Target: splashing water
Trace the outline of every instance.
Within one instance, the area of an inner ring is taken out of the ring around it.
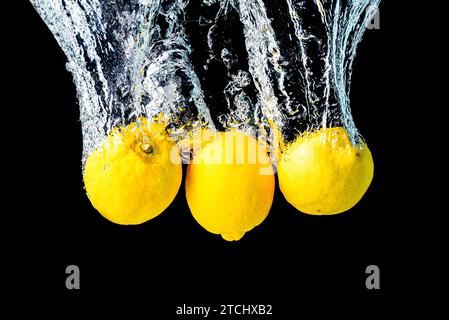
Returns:
[[[207,127],[213,130],[235,127],[273,143],[273,131],[280,130],[286,140],[290,140],[302,132],[330,126],[345,126],[354,145],[358,142],[359,136],[351,115],[349,96],[353,60],[366,26],[375,14],[380,0],[286,0],[274,1],[252,0],[207,0],[199,1],[177,0],[30,0],[54,36],[68,58],[67,68],[73,75],[78,95],[84,143],[83,161],[113,128],[129,123],[142,115],[150,119],[161,113],[167,116],[169,132],[175,140],[180,140],[197,127]]]

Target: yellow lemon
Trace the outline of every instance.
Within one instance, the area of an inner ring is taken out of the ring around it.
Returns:
[[[286,199],[296,208],[305,213],[317,215],[329,215],[343,212],[353,207],[362,197],[367,190],[373,178],[374,166],[371,152],[363,141],[360,146],[353,146],[345,129],[340,127],[323,129],[300,136],[292,143],[288,145],[278,165],[278,173],[280,188]]]
[[[140,119],[139,124],[133,123],[129,126],[113,130],[101,146],[92,152],[87,158],[84,173],[84,181],[87,194],[93,206],[107,219],[117,224],[130,225],[140,224],[154,218],[165,210],[173,200],[179,189],[182,178],[182,169],[180,155],[174,143],[170,141],[165,133],[165,125],[158,123],[149,123],[144,119]]]
[[[208,231],[215,234],[220,234],[226,241],[236,241],[241,239],[245,233],[262,223],[268,215],[273,200],[275,184],[274,179],[274,174],[266,146],[252,137],[236,130],[215,133],[210,142],[197,151],[187,169],[186,186],[186,197],[192,214],[198,223]]]

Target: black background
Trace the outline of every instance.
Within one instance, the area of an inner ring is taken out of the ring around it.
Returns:
[[[185,304],[274,304],[274,314],[295,315],[311,301],[324,302],[344,298],[348,307],[357,297],[373,308],[405,291],[411,270],[420,271],[409,254],[418,249],[412,238],[416,234],[411,225],[412,217],[421,210],[420,199],[413,196],[414,185],[421,174],[415,164],[419,156],[409,145],[419,140],[419,132],[411,136],[410,128],[421,116],[415,112],[421,103],[417,85],[420,80],[415,67],[417,61],[408,42],[417,28],[403,23],[409,20],[408,7],[401,6],[395,1],[384,1],[381,6],[381,30],[368,30],[359,48],[354,70],[351,98],[355,122],[370,146],[375,162],[375,175],[371,187],[357,206],[344,214],[327,217],[308,216],[297,211],[285,201],[278,189],[270,215],[262,225],[250,232],[239,243],[228,243],[202,229],[190,215],[182,186],[175,200],[162,215],[140,226],[128,227],[115,225],[102,218],[92,207],[83,189],[81,166],[82,138],[75,90],[70,73],[65,70],[65,57],[50,32],[29,3],[23,2],[21,17],[13,26],[12,56],[4,66],[11,70],[6,94],[15,101],[6,122],[13,125],[5,131],[11,138],[7,140],[5,157],[12,162],[8,173],[13,176],[9,185],[14,195],[8,196],[14,205],[5,213],[19,221],[2,227],[13,234],[6,244],[15,255],[7,261],[19,275],[12,277],[18,294],[30,293],[34,298],[59,299],[76,308],[109,295],[120,301],[136,296],[140,298],[133,308],[144,308],[148,318],[165,319],[175,318],[175,306]],[[81,291],[68,291],[65,287],[65,267],[71,264],[79,265],[81,272]],[[365,267],[371,264],[379,265],[381,272],[381,290],[371,292],[365,288]]]

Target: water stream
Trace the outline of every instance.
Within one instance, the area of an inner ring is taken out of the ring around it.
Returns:
[[[273,132],[279,129],[285,140],[291,140],[302,132],[330,126],[345,126],[354,144],[358,142],[359,134],[352,118],[350,107],[350,91],[352,67],[358,45],[381,0],[133,0],[30,0],[48,26],[67,57],[67,69],[72,73],[77,90],[84,141],[84,159],[105,137],[115,127],[129,123],[142,115],[151,119],[161,113],[167,117],[172,138],[179,140],[196,128],[224,129],[234,127],[265,139],[274,147]]]

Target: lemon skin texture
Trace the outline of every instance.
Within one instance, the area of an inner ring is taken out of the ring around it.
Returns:
[[[311,215],[328,215],[337,214],[348,210],[358,203],[368,188],[373,178],[374,166],[371,153],[367,145],[363,142],[358,146],[353,146],[345,129],[340,127],[324,128],[317,131],[305,134],[299,137],[287,147],[278,164],[278,174],[280,189],[287,201],[300,211]]]
[[[134,225],[143,223],[157,216],[165,210],[174,199],[179,189],[182,178],[182,169],[180,156],[176,146],[169,140],[164,131],[165,126],[155,123],[150,124],[146,121],[140,121],[140,125],[133,123],[126,127],[113,130],[101,146],[92,152],[86,160],[84,175],[85,188],[92,205],[107,219],[115,223],[123,225]]]
[[[239,131],[234,130],[226,132],[218,132],[212,137],[212,141],[200,149],[195,155],[187,170],[186,185],[186,195],[188,204],[193,216],[200,225],[208,231],[214,234],[220,234],[226,241],[236,241],[241,239],[245,233],[262,223],[268,215],[273,200],[275,185],[274,173],[266,146],[259,142],[254,138]],[[229,143],[232,139],[236,143]]]

